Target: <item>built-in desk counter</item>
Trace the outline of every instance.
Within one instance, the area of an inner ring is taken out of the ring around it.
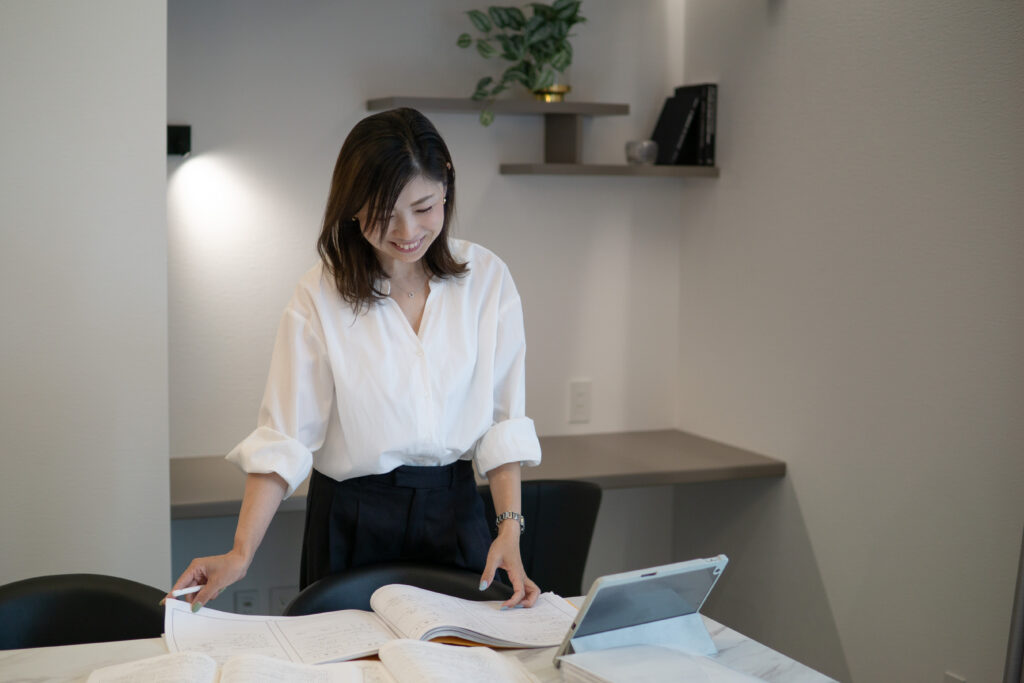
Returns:
[[[782,461],[676,430],[653,431],[540,437],[543,459],[541,466],[523,469],[523,480],[550,479],[575,479],[593,482],[605,488],[623,488],[764,477],[785,476],[786,466]],[[175,458],[170,461],[171,519],[225,516],[233,516],[238,513],[244,485],[244,474],[221,456]],[[282,503],[281,510],[304,510],[307,487],[305,483],[290,498]]]

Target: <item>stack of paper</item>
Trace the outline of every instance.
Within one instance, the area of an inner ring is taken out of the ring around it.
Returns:
[[[505,657],[485,647],[467,648],[408,640],[393,640],[380,646],[380,661],[363,661],[316,665],[299,664],[264,655],[250,654],[233,656],[221,666],[208,654],[180,652],[104,668],[92,672],[87,683],[146,683],[180,681],[192,683],[276,683],[283,680],[292,683],[418,683],[441,682],[536,683],[535,679],[513,658]]]

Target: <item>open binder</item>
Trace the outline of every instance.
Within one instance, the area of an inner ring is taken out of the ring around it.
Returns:
[[[583,605],[555,656],[555,666],[560,667],[560,658],[565,655],[637,645],[661,645],[696,655],[710,655],[717,652],[699,612],[728,562],[724,555],[600,577],[594,582]]]

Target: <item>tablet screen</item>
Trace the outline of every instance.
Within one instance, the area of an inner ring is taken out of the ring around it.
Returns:
[[[579,637],[685,615],[697,612],[721,573],[721,567],[709,566],[699,569],[653,576],[629,583],[606,586],[596,593],[587,611],[573,636]]]

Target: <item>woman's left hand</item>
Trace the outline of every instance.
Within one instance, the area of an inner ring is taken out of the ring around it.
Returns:
[[[481,578],[480,590],[484,590],[491,584],[498,568],[504,569],[507,573],[514,591],[513,595],[501,605],[503,609],[517,606],[532,607],[540,594],[540,588],[526,575],[522,562],[519,547],[519,528],[515,520],[510,520],[500,525],[497,538],[492,542],[488,553],[486,565]]]

